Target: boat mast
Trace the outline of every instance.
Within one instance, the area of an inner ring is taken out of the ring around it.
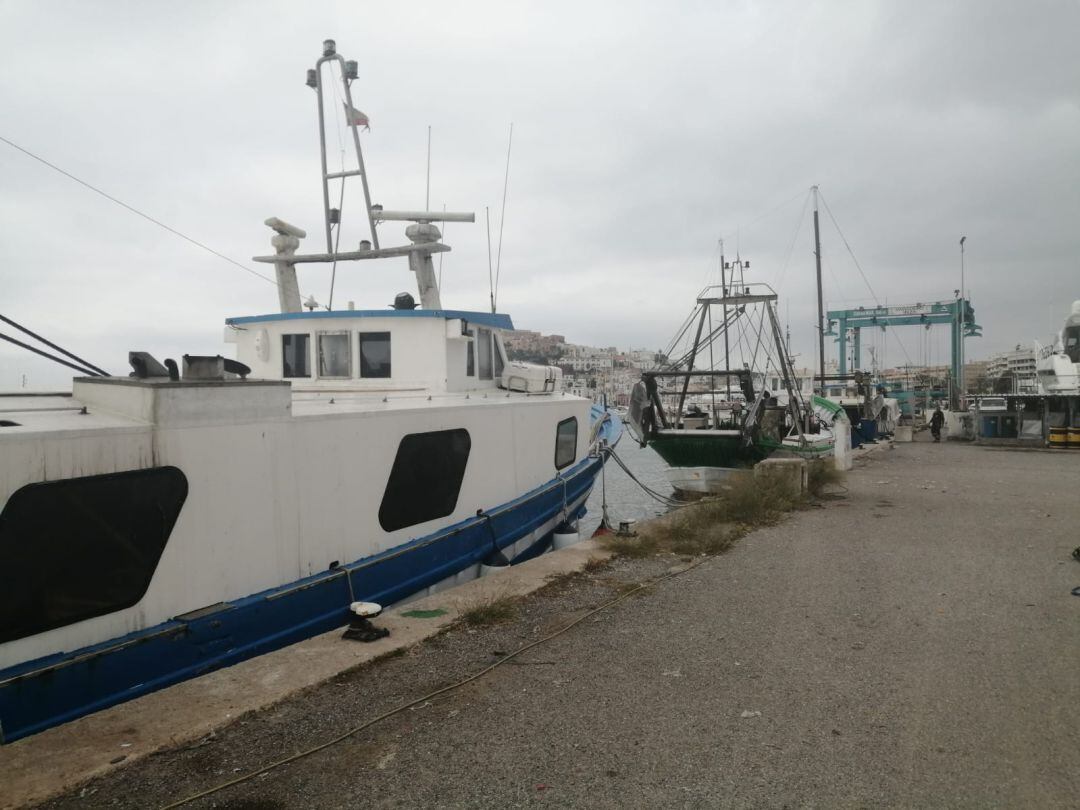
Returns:
[[[825,388],[825,352],[824,345],[825,327],[823,305],[820,240],[818,202],[818,186],[814,184],[811,188],[813,195],[813,215],[815,250],[817,293],[819,329],[819,355],[820,393],[824,396]]]
[[[726,303],[723,306],[725,355],[725,369],[730,369],[729,343],[729,339],[727,327],[728,313]],[[727,290],[725,270],[724,243],[722,239],[719,240],[720,254],[721,282],[722,295],[725,299],[728,293]],[[730,405],[731,399],[731,384],[730,377],[726,377],[726,400]]]
[[[307,72],[307,84],[317,91],[325,225],[328,253],[332,254],[336,252],[332,239],[332,226],[341,227],[341,211],[337,208],[331,208],[329,193],[329,180],[339,179],[344,183],[347,178],[357,176],[361,179],[373,248],[379,250],[379,244],[375,220],[375,213],[372,208],[367,178],[359,137],[358,126],[365,126],[365,121],[355,117],[351,93],[351,82],[358,77],[358,65],[356,61],[346,61],[336,50],[335,40],[328,39],[323,42],[323,56],[318,60],[314,69]],[[339,64],[345,100],[347,124],[350,128],[357,160],[357,169],[338,172],[328,172],[326,148],[322,69],[324,64],[333,60]]]

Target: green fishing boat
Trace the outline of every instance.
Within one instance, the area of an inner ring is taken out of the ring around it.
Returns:
[[[627,423],[642,445],[650,447],[668,463],[671,485],[684,492],[710,492],[733,470],[746,469],[769,457],[818,458],[833,454],[834,442],[830,427],[834,419],[844,419],[841,408],[820,397],[806,397],[794,383],[795,376],[775,308],[777,295],[767,284],[707,286],[697,298],[695,310],[683,332],[696,320],[697,328],[690,348],[660,370],[643,372],[632,394]],[[739,346],[747,344],[747,334],[755,338],[753,355],[739,368],[729,368],[731,336]],[[757,385],[766,370],[779,374],[784,390],[775,394]],[[715,368],[713,346],[724,340],[724,368]],[[714,309],[719,312],[714,326]]]

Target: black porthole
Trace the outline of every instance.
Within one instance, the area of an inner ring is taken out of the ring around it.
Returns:
[[[187,479],[178,468],[171,466],[29,484],[13,493],[0,513],[0,644],[133,606],[144,596],[188,493]]]
[[[467,430],[461,428],[405,435],[401,440],[379,510],[379,523],[385,531],[393,531],[449,515],[455,510],[471,448],[471,439]]]

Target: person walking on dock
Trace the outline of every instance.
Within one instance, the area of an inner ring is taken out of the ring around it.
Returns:
[[[941,435],[941,429],[944,422],[944,415],[939,404],[938,404],[930,420],[930,427],[934,442],[939,442]]]

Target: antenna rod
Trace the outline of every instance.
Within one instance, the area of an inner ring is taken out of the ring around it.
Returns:
[[[821,394],[824,395],[825,389],[825,354],[824,345],[825,327],[823,305],[820,238],[819,225],[818,194],[818,186],[814,184],[811,188],[813,195],[813,213],[816,271],[819,330],[819,353]]]
[[[485,213],[487,236],[488,259],[489,271],[489,293],[491,304],[491,310],[494,315],[496,310],[495,303],[493,281],[491,254],[490,216],[489,207],[485,206]]]
[[[431,125],[428,125],[427,159],[426,193],[425,194],[425,211],[430,209],[430,182],[431,160],[431,138],[432,130]]]
[[[499,278],[501,267],[501,252],[503,237],[503,228],[505,220],[505,213],[507,194],[510,163],[510,156],[512,144],[513,123],[511,122],[509,130],[508,148],[504,178],[504,184],[502,206],[500,216],[500,223],[495,278],[495,294],[493,298],[493,313],[495,312],[494,305],[494,301],[497,300],[497,294]]]

